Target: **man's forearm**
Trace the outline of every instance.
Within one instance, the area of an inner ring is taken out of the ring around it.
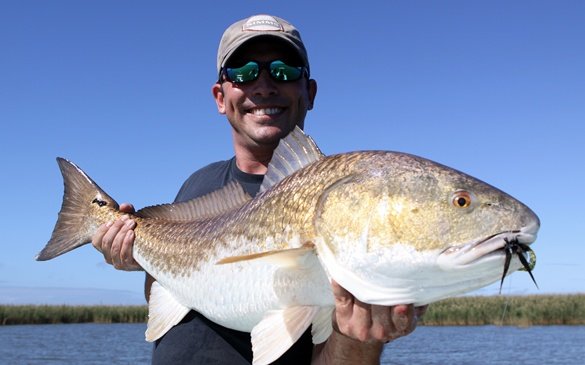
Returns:
[[[313,352],[312,365],[353,365],[357,364],[372,365],[376,365],[380,364],[380,359],[383,348],[383,343],[374,341],[364,342],[352,339],[334,330],[326,342],[315,346]]]

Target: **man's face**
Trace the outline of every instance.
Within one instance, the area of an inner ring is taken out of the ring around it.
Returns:
[[[277,146],[279,140],[293,130],[296,125],[303,127],[305,115],[312,107],[316,92],[316,82],[305,77],[293,82],[279,82],[272,79],[267,70],[261,70],[257,80],[242,84],[237,84],[227,81],[214,85],[212,89],[220,113],[225,114],[232,127],[235,147],[244,148],[250,151],[273,149]],[[228,66],[241,66],[250,61],[256,61],[265,62],[279,59],[289,63],[291,51],[282,45],[273,41],[261,40],[246,44],[235,54],[230,58]]]

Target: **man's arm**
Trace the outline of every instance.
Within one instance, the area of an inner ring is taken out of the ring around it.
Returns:
[[[333,321],[333,332],[326,342],[315,346],[313,356],[312,365],[337,364],[379,364],[384,344],[395,339],[409,334],[415,329],[418,318],[423,315],[427,307],[416,307],[412,305],[380,306],[366,304],[358,300],[336,282],[332,282],[332,287],[335,298],[335,309]]]

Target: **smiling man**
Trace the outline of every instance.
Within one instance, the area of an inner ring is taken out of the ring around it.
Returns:
[[[218,80],[211,88],[219,113],[225,115],[231,126],[235,156],[228,160],[213,163],[193,173],[182,186],[175,201],[182,202],[204,195],[218,189],[235,179],[252,197],[257,194],[273,153],[280,140],[297,126],[303,129],[306,113],[312,109],[317,91],[317,82],[311,78],[307,52],[297,28],[283,19],[267,15],[256,15],[232,24],[224,33],[219,46],[217,61]],[[408,334],[414,330],[417,317],[424,313],[425,308],[415,308],[411,305],[387,307],[370,305],[360,302],[333,281],[332,288],[336,304],[332,320],[334,331],[325,343],[313,347],[310,329],[274,364],[378,364],[384,343]],[[233,330],[217,325],[193,310],[154,345],[153,364],[249,364],[252,359],[250,334]],[[140,268],[132,257],[135,223],[127,218],[101,226],[93,238],[93,245],[103,253],[107,262],[122,270],[136,270]],[[145,293],[148,298],[153,279],[146,273]],[[122,209],[131,210],[131,205],[123,205]]]
[[[271,31],[277,34],[294,34],[293,32],[287,33],[277,30],[267,30],[246,41],[230,55],[228,50],[235,47],[224,34],[218,57],[219,79],[212,89],[219,113],[225,114],[232,127],[232,133],[237,165],[242,171],[260,174],[264,174],[273,152],[281,138],[285,137],[297,125],[303,129],[306,112],[312,108],[317,90],[316,81],[309,78],[309,68],[305,49],[299,38],[293,38],[296,42],[287,43],[282,38],[269,35],[259,35]]]

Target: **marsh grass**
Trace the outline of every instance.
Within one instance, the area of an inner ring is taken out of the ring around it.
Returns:
[[[452,298],[431,304],[421,323],[427,325],[450,325],[454,326],[469,325],[507,325],[520,326],[543,325],[585,325],[585,295],[545,295],[523,296],[499,296],[465,297]]]
[[[433,303],[421,321],[421,325],[441,326],[490,325],[507,325],[520,326],[543,325],[585,325],[585,294],[573,295],[504,296],[458,297]],[[148,310],[146,306],[82,306],[16,305],[0,305],[0,325],[25,324],[86,323],[141,323],[147,320]]]
[[[148,311],[146,306],[71,306],[63,305],[59,306],[45,305],[0,305],[0,324],[4,325],[19,324],[45,324],[68,323],[137,323],[146,322]]]

